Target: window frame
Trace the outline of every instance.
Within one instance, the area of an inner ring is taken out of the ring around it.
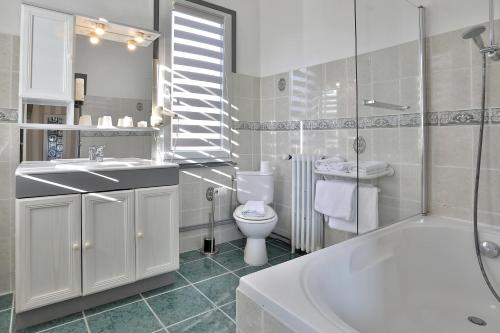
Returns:
[[[172,134],[170,137],[170,150],[167,155],[173,156],[173,160],[180,164],[191,163],[200,163],[200,161],[223,162],[231,161],[231,104],[228,84],[231,80],[231,74],[236,72],[236,50],[235,46],[236,36],[236,12],[232,10],[203,1],[199,0],[176,0],[173,5],[171,17],[172,17],[171,28],[171,53],[170,60],[172,69],[170,79],[171,84],[170,89],[170,107],[172,108],[174,101],[173,92],[174,40],[174,22],[173,13],[178,5],[219,17],[223,18],[224,32],[224,59],[222,87],[222,110],[220,131],[221,137],[221,145],[219,150],[206,150],[195,151],[183,150],[177,144]],[[169,132],[174,133],[174,126],[179,118],[172,118]]]

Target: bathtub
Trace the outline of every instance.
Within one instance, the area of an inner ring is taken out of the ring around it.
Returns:
[[[317,332],[403,333],[439,332],[468,333],[472,332],[491,333],[500,333],[500,305],[489,292],[482,278],[475,256],[472,223],[465,221],[440,217],[430,216],[410,219],[386,228],[355,238],[271,268],[243,277],[237,290],[296,333]],[[500,259],[483,259],[493,285],[500,291]],[[484,225],[480,225],[481,239],[493,241],[500,245],[500,228]],[[468,316],[476,316],[486,321],[487,326],[478,326],[468,320]]]

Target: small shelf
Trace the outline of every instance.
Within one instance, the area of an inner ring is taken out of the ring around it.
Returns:
[[[43,130],[50,130],[73,131],[78,131],[101,132],[152,132],[160,130],[156,127],[120,127],[100,128],[96,126],[67,125],[65,124],[49,124],[27,123],[20,123],[19,127],[24,129]]]
[[[350,173],[338,171],[321,171],[315,170],[314,173],[319,175],[328,176],[333,176],[343,178],[355,179],[357,178],[357,174],[356,172]],[[374,174],[365,176],[361,175],[359,177],[360,180],[371,180],[381,178],[387,176],[392,176],[396,173],[392,167],[389,167],[389,168],[379,173]]]

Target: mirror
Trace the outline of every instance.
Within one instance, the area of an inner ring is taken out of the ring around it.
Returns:
[[[145,47],[137,47],[134,51],[129,50],[125,44],[108,40],[102,40],[96,45],[90,43],[87,36],[77,35],[75,43],[75,55],[74,70],[76,74],[86,77],[85,83],[86,89],[83,102],[75,108],[75,113],[82,117],[86,116],[91,118],[92,125],[98,125],[98,117],[111,117],[112,125],[117,126],[119,120],[129,116],[134,124],[128,124],[137,127],[137,123],[141,121],[149,123],[151,112],[153,46]],[[82,132],[80,134],[80,157],[87,157],[89,145],[105,145],[105,152],[110,154],[114,157],[133,157],[150,158],[151,132]]]
[[[101,24],[92,19],[77,16],[75,22],[75,31],[73,65],[75,84],[74,124],[97,127],[102,130],[66,130],[57,128],[51,129],[24,129],[22,146],[24,160],[48,160],[66,158],[87,158],[89,146],[101,145],[105,146],[105,157],[136,157],[150,159],[152,132],[135,130],[139,127],[149,126],[152,106],[153,66],[153,40],[159,36],[153,32],[111,23]],[[66,124],[67,111],[65,106],[30,105],[25,108],[27,122],[41,124]],[[94,33],[101,27],[105,30],[100,34]]]

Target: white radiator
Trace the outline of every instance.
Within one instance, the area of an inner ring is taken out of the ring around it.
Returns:
[[[293,251],[297,249],[308,252],[312,252],[321,248],[323,235],[323,227],[322,216],[314,210],[314,201],[316,181],[319,177],[314,174],[314,161],[321,158],[320,156],[310,155],[296,155],[292,157],[292,227],[291,238]]]

